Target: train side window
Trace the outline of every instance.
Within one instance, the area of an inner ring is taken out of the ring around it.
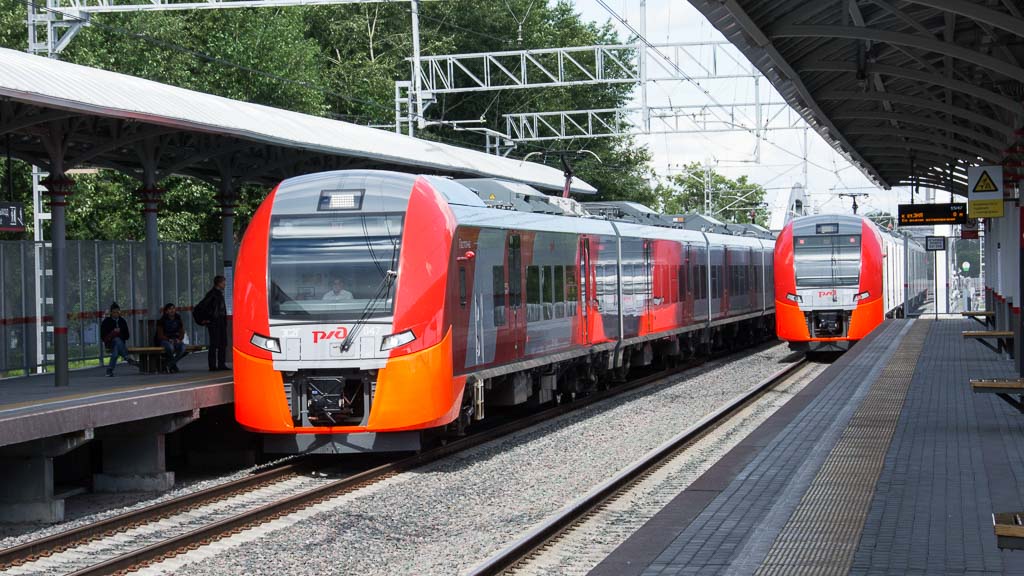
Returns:
[[[527,266],[527,277],[526,298],[527,304],[541,304],[540,273],[539,266]]]
[[[541,304],[540,268],[537,266],[528,266],[526,277],[526,293],[527,315],[527,321],[532,322],[541,320],[542,314],[540,310]]]
[[[506,323],[506,302],[505,271],[504,266],[492,266],[492,277],[494,326],[504,326]]]
[[[465,307],[467,303],[467,287],[466,270],[464,266],[459,266],[459,298],[461,307]]]
[[[716,298],[718,294],[718,266],[711,266],[711,276],[710,281],[712,298]]]
[[[565,268],[562,266],[554,266],[554,284],[553,282],[555,308],[554,311],[556,319],[565,317]]]
[[[553,318],[554,296],[554,285],[553,270],[552,266],[546,266],[542,268],[543,272],[542,293],[544,306],[543,307],[543,319],[548,320]]]
[[[700,287],[701,299],[707,299],[709,294],[708,295],[708,290],[709,274],[708,265],[702,264],[700,267],[701,272],[700,275]]]

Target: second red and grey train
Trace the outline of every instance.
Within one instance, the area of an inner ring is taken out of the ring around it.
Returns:
[[[929,277],[931,270],[926,250],[915,240],[882,230],[867,218],[851,215],[816,215],[795,218],[784,227],[775,243],[775,268],[776,330],[779,338],[789,342],[793,349],[812,351],[842,351],[867,335],[887,317],[902,316],[922,303],[931,284]]]
[[[275,452],[343,452],[417,449],[423,430],[460,428],[496,407],[547,402],[585,392],[642,365],[772,334],[774,307],[771,240],[715,234],[588,216],[578,205],[547,197],[526,186],[486,178],[466,181],[379,171],[337,171],[293,178],[280,184],[260,206],[242,239],[235,276],[234,370],[236,418],[246,429],[266,433],[265,448]]]

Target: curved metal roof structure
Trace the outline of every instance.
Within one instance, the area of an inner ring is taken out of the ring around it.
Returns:
[[[215,182],[223,177],[226,162],[231,164],[228,174],[237,181],[272,184],[293,175],[329,169],[370,168],[430,172],[447,175],[499,177],[550,190],[563,190],[564,178],[560,170],[532,162],[525,162],[339,121],[224,98],[112,72],[62,62],[0,48],[0,135],[14,133],[13,156],[45,167],[51,157],[39,132],[52,129],[55,122],[60,122],[66,150],[66,167],[106,167],[129,173],[141,172],[134,148],[146,140],[159,148],[158,177],[180,174]],[[597,190],[577,178],[572,185],[573,192],[589,194]]]
[[[884,187],[911,185],[916,175],[920,185],[965,194],[967,165],[999,162],[1020,150],[1012,146],[1019,136],[1024,113],[1024,5],[1018,0],[690,0],[730,41],[737,45],[809,124],[875,182]]]

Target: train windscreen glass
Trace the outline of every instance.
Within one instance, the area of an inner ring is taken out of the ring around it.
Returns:
[[[357,320],[366,314],[367,318],[390,316],[393,310],[394,279],[387,280],[387,271],[397,271],[402,227],[404,214],[351,214],[326,216],[277,218],[272,221],[269,255],[269,297],[270,317],[278,319],[328,322]]]
[[[855,287],[859,285],[861,250],[861,235],[814,235],[794,238],[794,257],[796,281],[797,288],[812,288]]]

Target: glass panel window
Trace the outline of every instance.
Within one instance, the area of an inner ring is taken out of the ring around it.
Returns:
[[[494,322],[494,326],[504,326],[506,322],[505,281],[505,273],[504,266],[492,266],[492,279]]]
[[[821,235],[794,238],[794,260],[797,288],[814,288],[855,287],[859,286],[861,241],[860,235],[842,235],[828,236]]]
[[[358,320],[366,309],[369,318],[389,316],[392,312],[395,282],[387,273],[397,269],[403,220],[403,214],[371,215],[332,215],[326,216],[278,218],[272,221],[269,251],[270,313],[272,318],[312,320],[327,322]]]

